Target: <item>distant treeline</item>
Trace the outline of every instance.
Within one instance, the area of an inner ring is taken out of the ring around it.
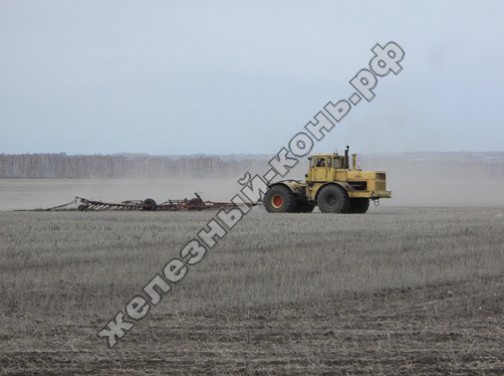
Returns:
[[[180,157],[146,156],[71,155],[59,154],[30,154],[10,155],[0,154],[0,178],[155,178],[178,177],[210,177],[214,176],[229,177],[241,176],[244,171],[257,169],[259,165],[264,166],[264,161],[249,159],[223,159],[213,156],[188,156]]]
[[[211,177],[241,177],[246,171],[263,173],[267,171],[268,156],[207,156],[203,155],[189,156],[107,155],[28,154],[10,155],[0,154],[0,178],[159,178],[196,177],[206,178]],[[499,157],[477,156],[461,160],[458,155],[449,156],[445,155],[443,159],[413,159],[408,154],[398,154],[391,156],[367,156],[357,164],[364,169],[372,169],[383,170],[392,175],[416,179],[428,178],[469,179],[504,179],[504,158]],[[303,160],[288,177],[302,179],[307,167],[306,160]]]

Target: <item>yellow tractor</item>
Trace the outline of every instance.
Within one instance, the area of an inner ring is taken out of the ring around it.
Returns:
[[[317,154],[309,157],[309,170],[305,177],[305,182],[297,180],[285,180],[271,184],[263,199],[263,203],[267,211],[271,213],[308,213],[313,211],[317,205],[322,213],[364,213],[369,209],[370,200],[376,201],[382,198],[391,198],[391,192],[386,190],[386,173],[382,171],[368,171],[357,169],[357,155],[352,153],[352,169],[349,165],[349,148],[348,145],[343,156],[336,153],[328,154]]]

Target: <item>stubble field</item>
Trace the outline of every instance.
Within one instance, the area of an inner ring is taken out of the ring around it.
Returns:
[[[272,215],[257,207],[196,266],[192,267],[185,279],[111,350],[96,334],[170,259],[178,255],[180,248],[197,233],[216,212],[83,213],[1,212],[0,222],[0,373],[4,375],[109,375],[234,374],[337,375],[342,374],[387,375],[504,374],[504,302],[504,210],[480,208],[379,208],[362,215],[285,214]]]

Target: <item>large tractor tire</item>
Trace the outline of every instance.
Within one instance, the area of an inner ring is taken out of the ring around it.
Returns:
[[[370,205],[370,200],[367,198],[352,198],[354,199],[350,199],[350,206],[349,213],[366,213]]]
[[[297,206],[297,200],[295,194],[287,187],[283,185],[275,185],[268,190],[265,195],[263,201],[265,207],[268,212],[273,213],[289,213],[296,212]]]
[[[299,203],[298,203],[296,212],[301,213],[312,213],[316,205],[313,203],[307,201],[303,201]]]
[[[348,213],[350,206],[350,200],[347,193],[343,188],[338,185],[330,184],[322,187],[318,195],[317,201],[319,208],[322,213]]]

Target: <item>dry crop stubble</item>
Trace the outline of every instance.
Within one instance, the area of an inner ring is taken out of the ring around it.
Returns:
[[[331,371],[370,374],[395,372],[401,366],[405,374],[502,371],[502,275],[504,234],[502,210],[467,208],[379,208],[364,215],[287,214],[270,216],[258,208],[246,217],[200,264],[190,269],[186,277],[143,322],[131,331],[117,349],[107,350],[95,332],[115,313],[209,220],[214,212],[163,213],[2,213],[0,220],[0,245],[1,350],[0,363],[3,374],[20,374],[43,368],[46,373],[113,373],[138,374],[147,370],[157,375],[169,368],[181,373],[280,373],[317,374]]]

